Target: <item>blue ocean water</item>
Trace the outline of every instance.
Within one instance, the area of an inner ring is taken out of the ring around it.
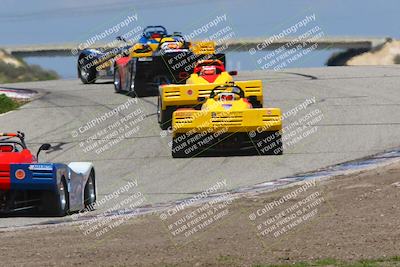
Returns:
[[[120,29],[107,35],[102,41],[112,41],[117,35],[121,35],[138,26],[162,24],[172,31],[180,31],[186,34],[196,32],[196,39],[206,38],[224,27],[229,27],[234,33],[234,38],[271,36],[291,27],[306,17],[315,15],[315,20],[311,23],[321,28],[325,36],[343,36],[400,37],[397,20],[400,4],[398,0],[379,1],[375,0],[295,0],[247,0],[146,0],[88,0],[84,1],[76,0],[61,1],[43,0],[2,0],[0,12],[0,46],[30,44],[81,43],[118,25]],[[33,63],[56,70],[62,77],[71,78],[76,76],[75,57],[31,57],[26,59],[29,63]],[[250,70],[260,68],[246,52],[233,52],[228,55],[229,64],[234,68],[241,70]],[[295,67],[313,67],[322,66],[333,51],[329,50],[313,52],[294,63]],[[137,14],[137,20],[126,26],[120,26],[126,17]],[[205,27],[221,16],[225,16],[226,20],[204,31]],[[299,30],[288,35],[298,35],[303,33]],[[312,26],[310,24],[302,30]]]

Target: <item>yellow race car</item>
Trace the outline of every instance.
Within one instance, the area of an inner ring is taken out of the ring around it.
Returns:
[[[245,96],[245,92],[241,87],[236,84],[226,84],[228,85],[218,86],[211,90],[208,98],[202,105],[201,110],[189,109],[187,108],[179,109],[173,113],[172,126],[173,131],[172,150],[172,157],[179,158],[213,155],[247,155],[251,154],[266,155],[279,155],[283,153],[283,149],[281,140],[282,123],[281,112],[280,108],[254,108]]]
[[[199,99],[205,100],[213,89],[218,86],[233,82],[233,76],[237,74],[237,71],[226,72],[223,61],[216,59],[200,60],[194,68],[193,72],[183,85],[172,84],[168,85],[162,85],[159,87],[158,110],[158,121],[162,129],[168,129],[171,125],[172,116],[173,112],[179,108],[192,108],[199,109],[201,106]],[[236,84],[244,90],[245,96],[252,105],[256,108],[262,107],[263,98],[262,89],[262,80],[255,80],[253,81],[237,81]]]

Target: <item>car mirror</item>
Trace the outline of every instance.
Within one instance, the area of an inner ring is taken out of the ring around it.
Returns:
[[[239,73],[236,71],[231,71],[230,70],[229,75],[234,76],[235,76]]]
[[[36,157],[38,161],[39,158],[39,155],[41,151],[46,151],[50,150],[51,146],[50,144],[46,143],[44,144],[42,144],[38,150]]]

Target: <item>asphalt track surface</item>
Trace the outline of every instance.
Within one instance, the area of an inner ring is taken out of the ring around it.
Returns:
[[[294,132],[302,133],[316,126],[311,134],[299,139],[294,135],[285,141],[286,148],[282,156],[213,157],[185,159],[172,159],[169,144],[172,135],[161,137],[156,115],[156,97],[141,98],[135,104],[130,97],[115,93],[111,83],[100,81],[93,85],[83,85],[77,80],[65,80],[1,85],[0,87],[38,90],[43,96],[16,111],[0,116],[0,131],[10,132],[20,130],[26,132],[28,145],[35,151],[41,143],[48,142],[55,146],[50,152],[42,154],[41,160],[58,162],[89,161],[96,165],[98,200],[118,190],[130,181],[137,181],[138,187],[121,194],[118,198],[108,201],[93,214],[100,213],[127,198],[134,193],[140,192],[146,199],[143,205],[165,202],[194,196],[218,183],[226,181],[226,187],[219,188],[224,191],[309,171],[374,154],[389,149],[400,147],[400,68],[396,66],[376,67],[338,67],[307,69],[291,69],[279,72],[265,71],[242,72],[237,80],[262,79],[264,86],[264,106],[280,107],[285,113],[314,97],[316,102],[284,120],[284,126],[288,128],[287,134]],[[110,142],[101,131],[139,108],[147,117],[127,130],[123,134],[135,128],[137,131],[120,140],[103,152],[84,151],[88,138],[97,134],[101,137],[93,142],[100,142],[104,145]],[[41,223],[51,220],[71,220],[71,218],[49,218],[33,217],[29,214],[0,218],[0,228]],[[83,133],[79,133],[79,127],[125,103],[130,103],[129,108],[95,126]],[[302,117],[318,109],[323,116],[315,125],[304,128],[304,123],[294,126]]]

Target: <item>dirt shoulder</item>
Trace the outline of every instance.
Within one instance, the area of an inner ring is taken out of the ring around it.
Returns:
[[[27,230],[0,233],[2,246],[0,260],[3,266],[23,265],[47,266],[51,265],[122,266],[205,266],[252,266],[258,264],[290,263],[330,258],[350,262],[362,259],[388,258],[400,255],[400,163],[356,175],[344,176],[322,182],[304,184],[248,198],[203,205],[178,212],[161,220],[159,214],[128,220],[120,225],[114,224],[111,230],[99,237],[92,233],[84,235],[84,229],[77,226],[62,226],[45,229]],[[206,224],[207,218],[213,220]]]

